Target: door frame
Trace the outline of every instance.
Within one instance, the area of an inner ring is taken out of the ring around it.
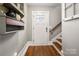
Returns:
[[[40,12],[48,12],[48,33],[49,31],[49,11],[39,11]],[[34,43],[33,36],[33,18],[32,21],[32,43]],[[39,10],[35,10],[35,11],[32,11],[32,15],[33,13],[34,12],[38,11]],[[48,42],[49,40],[49,32],[48,34]]]

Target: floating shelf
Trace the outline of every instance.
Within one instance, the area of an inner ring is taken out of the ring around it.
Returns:
[[[12,31],[6,32],[0,35],[4,35],[12,33],[16,33],[18,30],[14,31]]]
[[[16,20],[12,20],[11,18],[6,18],[6,24],[11,25],[22,26],[24,26],[24,23],[20,21]]]
[[[20,30],[24,30],[24,22],[22,21],[16,20],[17,17],[15,18],[5,15],[0,15],[0,34],[6,34],[16,32]],[[2,5],[9,10],[13,10],[13,12],[14,12],[19,15],[20,15],[21,19],[24,17],[24,12],[23,14],[22,9],[21,11],[19,7],[18,7],[13,3],[2,3],[4,4],[0,4]]]
[[[5,8],[11,9],[20,15],[22,19],[24,16],[24,14],[15,4],[11,3],[4,3],[3,6],[7,7]]]
[[[6,34],[16,32],[19,30],[23,30],[24,28],[24,23],[13,18],[13,20],[11,17],[5,16],[4,17],[0,17],[0,34]]]

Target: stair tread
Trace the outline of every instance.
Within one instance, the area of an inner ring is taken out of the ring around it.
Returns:
[[[55,40],[57,40],[61,43],[62,43],[62,39],[58,38]]]
[[[57,43],[62,46],[62,43],[60,41],[56,40]]]
[[[52,46],[51,50],[52,49],[54,49],[54,51],[56,54],[56,55],[60,56],[60,55],[56,49]]]
[[[53,44],[53,46],[58,53],[63,56],[62,52],[54,45],[56,44]]]
[[[62,50],[62,46],[57,43],[58,42],[53,42],[54,45],[60,50]]]

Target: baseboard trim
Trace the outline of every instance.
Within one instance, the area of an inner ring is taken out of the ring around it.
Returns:
[[[24,46],[22,50],[21,50],[17,56],[24,56],[28,49],[29,45],[30,46],[29,42],[31,41],[28,41]]]
[[[40,45],[44,46],[42,45],[46,46],[44,45],[50,45],[54,46],[54,47],[61,56],[63,56],[63,55],[52,42],[50,42],[47,44],[34,44],[30,41],[28,41],[25,45],[23,49],[20,51],[18,55],[15,56],[24,56],[27,51],[29,46],[42,46]]]
[[[15,56],[24,56],[27,51],[29,46],[43,46],[48,45],[52,45],[52,42],[48,42],[48,44],[35,44],[30,41],[28,41],[23,48],[19,53],[19,54]]]

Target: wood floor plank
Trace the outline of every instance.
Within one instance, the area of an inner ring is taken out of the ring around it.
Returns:
[[[24,55],[28,56],[32,56],[33,54],[33,48],[35,48],[30,46],[28,49],[26,54]]]
[[[52,56],[50,54],[49,47],[50,46],[42,46],[43,54],[45,56]]]
[[[49,52],[50,50],[51,55],[55,56],[56,54],[54,48],[55,47],[50,46],[52,47],[49,47]]]
[[[25,55],[26,56],[60,56],[58,52],[55,50],[53,46],[49,45],[45,46],[30,46],[27,51]]]

